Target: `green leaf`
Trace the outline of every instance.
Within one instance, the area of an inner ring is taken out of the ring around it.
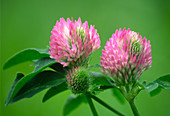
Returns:
[[[53,63],[51,66],[55,63],[55,59],[52,59],[48,57],[40,59],[34,63],[35,67],[34,72],[38,71],[39,70],[43,67],[50,62],[54,62]]]
[[[98,64],[93,64],[95,65],[92,65],[88,68],[92,68],[92,67],[96,68],[100,68],[102,67]]]
[[[90,71],[89,74],[90,74],[91,84],[94,85],[108,86],[112,86],[111,82],[109,81],[108,80],[108,79],[107,75],[105,75],[101,73]]]
[[[92,94],[96,94],[100,92],[101,91],[105,90],[106,89],[113,88],[113,86],[111,82],[110,80],[109,82],[109,77],[108,76],[101,73],[89,71],[91,72],[89,72],[90,76],[90,83],[91,81],[90,89],[89,89]]]
[[[47,67],[48,67],[55,63],[55,61],[54,60],[50,60],[50,61],[43,63],[43,64],[40,69],[33,72],[23,77],[16,83],[14,89],[13,87],[13,91],[12,91],[10,96],[8,96],[9,98],[8,100],[7,98],[6,105],[10,103],[10,101],[11,103],[13,99],[23,86],[29,81],[33,78],[44,69]]]
[[[162,76],[154,81],[148,84],[149,85],[143,85],[145,86],[145,90],[149,93],[150,93],[151,96],[154,96],[160,93],[161,91],[161,89],[170,89],[170,74],[168,74],[163,76]]]
[[[51,87],[56,86],[64,82],[65,80],[65,76],[62,75],[56,72],[50,71],[45,71],[41,72],[38,74],[24,85],[19,91],[13,98],[11,102],[9,103],[12,103],[24,98],[29,98],[36,94],[37,93],[47,88]]]
[[[154,90],[158,88],[159,86],[159,84],[154,82],[149,83],[148,86],[147,84],[145,88],[148,93],[149,93]]]
[[[21,73],[17,73],[17,76],[11,88],[8,96],[5,104],[5,105],[9,104],[7,102],[9,101],[10,97],[11,96],[14,89],[18,81],[23,77],[25,76]]]
[[[28,48],[30,49],[26,49],[21,51],[17,53],[13,56],[4,64],[3,69],[6,69],[18,64],[21,63],[28,61],[30,61],[43,58],[45,57],[49,57],[48,50],[49,49],[44,50],[40,50],[33,48]]]
[[[60,84],[51,88],[48,90],[43,98],[42,102],[45,102],[52,97],[68,89],[67,84],[68,83],[64,82]]]
[[[65,73],[66,74],[67,69],[68,71],[68,67],[62,67],[64,66],[59,63],[58,63],[54,60],[56,59],[51,59],[50,57],[46,57],[35,61],[34,64],[35,68],[34,71],[36,71],[40,69],[42,67],[43,67],[44,64],[46,64],[46,62],[55,62],[55,63],[50,66],[50,68],[52,68],[54,70],[63,74]]]
[[[170,89],[170,74],[168,74],[159,78],[154,82],[156,82],[162,87],[165,89]]]
[[[153,96],[151,97],[158,95],[161,91],[162,88],[160,86],[154,90],[150,92],[150,96]]]
[[[125,99],[120,90],[116,88],[113,88],[112,91],[115,98],[122,104],[124,104],[126,100]]]
[[[50,66],[50,68],[51,68],[58,72],[65,73],[68,69],[68,67],[62,67],[64,66],[59,63],[56,63]]]
[[[63,113],[64,116],[68,115],[68,114],[79,106],[83,101],[83,96],[81,95],[75,95],[71,94],[68,98],[64,106]]]

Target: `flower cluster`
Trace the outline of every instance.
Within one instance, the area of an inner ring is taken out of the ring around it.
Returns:
[[[102,55],[100,63],[101,63],[102,71],[106,74],[110,75],[115,81],[117,85],[128,83],[135,82],[139,79],[143,71],[148,69],[150,68],[152,63],[151,48],[150,41],[147,42],[147,39],[144,37],[142,40],[142,36],[137,33],[133,31],[130,31],[130,29],[126,30],[125,27],[122,31],[121,28],[115,32],[107,43],[106,42],[105,50],[102,51]]]
[[[56,62],[61,63],[65,67],[69,67],[69,69],[66,77],[67,77],[68,86],[69,86],[73,93],[81,93],[87,90],[89,86],[89,76],[88,72],[85,68],[88,64],[88,59],[90,54],[97,49],[100,48],[100,42],[99,35],[95,29],[94,26],[90,25],[90,29],[87,22],[82,23],[80,17],[77,22],[76,20],[71,19],[70,21],[69,17],[66,22],[63,17],[59,19],[61,20],[57,22],[52,31],[51,39],[50,44],[50,57],[56,59]],[[115,82],[118,87],[127,84],[136,83],[141,76],[142,72],[150,68],[152,63],[151,48],[150,42],[144,36],[144,38],[136,32],[124,29],[122,31],[121,28],[115,32],[107,43],[106,42],[105,50],[102,50],[102,55],[100,63],[101,63],[102,71],[106,74],[111,76]]]
[[[77,22],[76,20],[75,23],[72,18],[70,21],[69,17],[66,22],[64,19],[65,18],[60,18],[60,21],[57,21],[57,22],[52,31],[51,39],[50,44],[50,57],[55,59],[57,63],[58,62],[61,63],[64,67],[67,66],[76,66],[85,65],[90,54],[97,49],[100,48],[100,42],[99,35],[95,29],[91,24],[89,29],[88,23],[87,21],[83,23],[82,23],[80,17]]]

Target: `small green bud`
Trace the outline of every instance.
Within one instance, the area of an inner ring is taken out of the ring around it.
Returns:
[[[88,71],[84,68],[77,68],[73,69],[69,71],[67,77],[66,75],[69,87],[75,95],[76,94],[77,94],[85,92],[89,87],[89,75]]]

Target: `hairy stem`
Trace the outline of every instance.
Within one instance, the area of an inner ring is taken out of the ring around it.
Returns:
[[[93,114],[93,116],[98,116],[97,112],[91,99],[91,97],[89,93],[85,93],[86,97],[90,107]]]
[[[133,112],[134,116],[139,116],[139,113],[134,102],[134,100],[130,100],[132,101],[129,101],[129,103]]]
[[[125,115],[113,108],[100,99],[93,95],[91,95],[92,98],[102,105],[116,114],[120,116],[125,116]]]

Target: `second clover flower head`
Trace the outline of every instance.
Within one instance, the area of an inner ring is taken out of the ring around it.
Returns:
[[[99,35],[94,27],[95,26],[90,25],[90,29],[86,20],[84,23],[82,23],[80,18],[79,17],[78,21],[71,19],[70,21],[69,17],[66,22],[64,18],[60,18],[60,21],[57,21],[57,22],[52,31],[51,39],[50,44],[50,57],[55,59],[57,63],[58,62],[61,63],[64,67],[67,66],[78,66],[83,64],[84,62],[86,65],[89,55],[95,50],[100,48],[100,42]]]
[[[127,83],[136,82],[140,77],[143,71],[144,71],[150,68],[152,63],[151,48],[150,41],[146,41],[148,40],[144,37],[143,39],[142,36],[135,32],[134,31],[130,31],[130,29],[126,30],[125,28],[122,30],[120,29],[115,32],[107,43],[106,42],[105,50],[102,51],[102,55],[100,63],[101,63],[102,71],[106,74],[110,75],[115,81],[118,85],[123,83],[123,84]]]

